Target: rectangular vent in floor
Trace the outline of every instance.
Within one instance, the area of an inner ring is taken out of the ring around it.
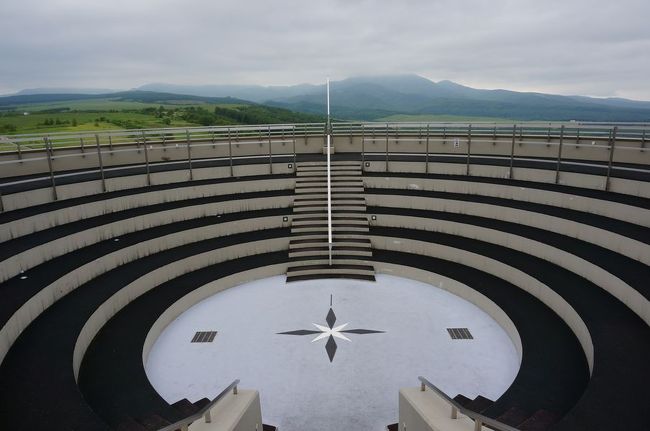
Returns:
[[[458,339],[473,339],[473,337],[467,328],[447,328],[447,330],[451,338],[455,340]]]
[[[217,333],[217,331],[202,331],[200,332],[196,332],[194,336],[191,341],[193,343],[209,343],[213,341]]]

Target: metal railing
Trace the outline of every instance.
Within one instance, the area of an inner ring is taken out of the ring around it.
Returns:
[[[497,420],[488,417],[474,411],[466,408],[450,397],[428,380],[420,375],[419,378],[421,391],[425,391],[427,387],[435,393],[451,406],[451,419],[458,419],[458,412],[474,420],[474,431],[481,431],[483,425],[497,431],[520,431],[516,428],[502,423]]]
[[[0,154],[14,152],[21,153],[45,148],[90,150],[97,145],[110,147],[128,144],[142,145],[153,142],[165,145],[187,142],[188,138],[192,141],[204,141],[211,142],[233,140],[237,142],[248,139],[264,137],[291,139],[327,135],[327,123],[304,123],[295,124],[213,126],[182,128],[167,128],[74,132],[51,132],[36,134],[0,135]],[[605,123],[583,122],[430,122],[332,122],[331,129],[332,136],[361,135],[371,139],[373,135],[407,138],[420,141],[431,135],[452,139],[460,136],[491,137],[495,139],[511,136],[514,132],[520,140],[526,137],[558,139],[562,130],[565,138],[580,141],[607,139],[613,128],[617,127],[617,139],[640,141],[644,149],[650,137],[650,123]]]
[[[232,390],[234,395],[237,395],[238,391],[237,387],[240,381],[239,379],[236,379],[209,403],[197,412],[183,419],[159,429],[158,431],[176,431],[174,430],[188,431],[190,425],[195,421],[203,417],[206,423],[210,423],[212,419],[210,411],[214,405],[222,399]]]
[[[411,122],[335,122],[328,128],[326,123],[287,124],[148,129],[74,133],[59,133],[0,136],[0,178],[18,178],[3,182],[3,185],[38,181],[49,177],[53,199],[58,200],[57,179],[82,171],[98,174],[102,191],[107,191],[106,173],[128,167],[143,169],[147,185],[151,185],[151,167],[158,164],[178,165],[178,169],[187,169],[189,180],[193,180],[197,163],[214,161],[227,167],[231,177],[235,176],[235,161],[256,157],[268,159],[269,173],[274,174],[274,163],[290,160],[289,168],[295,169],[298,155],[321,152],[327,141],[328,131],[335,151],[359,153],[364,171],[368,160],[385,163],[386,172],[390,170],[392,156],[415,156],[414,161],[424,162],[424,173],[430,173],[430,162],[441,158],[465,165],[465,175],[472,176],[472,167],[489,159],[499,159],[506,178],[516,179],[515,160],[533,161],[546,165],[544,169],[555,170],[554,183],[561,183],[561,173],[582,163],[604,178],[602,189],[609,190],[612,172],[617,176],[634,171],[647,175],[650,156],[646,148],[650,125],[645,123],[580,123],[576,122],[476,123],[442,122],[415,123]],[[5,210],[0,190],[0,212]]]

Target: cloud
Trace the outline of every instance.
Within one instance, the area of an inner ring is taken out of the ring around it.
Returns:
[[[650,30],[644,19],[650,15],[650,3],[644,0],[621,0],[615,3],[595,5],[592,1],[470,0],[406,0],[399,3],[375,0],[334,0],[321,2],[289,0],[264,1],[206,0],[117,0],[102,2],[95,0],[5,0],[0,18],[4,36],[0,40],[0,94],[31,87],[90,87],[129,88],[153,81],[190,84],[229,83],[273,85],[323,81],[326,76],[337,79],[355,75],[417,73],[434,80],[448,79],[482,88],[508,88],[517,90],[604,96],[620,96],[650,100],[650,89],[646,76],[650,66]]]

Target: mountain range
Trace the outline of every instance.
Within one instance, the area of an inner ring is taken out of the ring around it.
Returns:
[[[447,115],[467,117],[489,117],[518,120],[631,121],[640,122],[650,122],[650,102],[636,101],[619,98],[596,98],[581,96],[565,96],[540,93],[476,89],[448,81],[434,82],[417,75],[396,75],[394,76],[354,77],[331,83],[331,105],[333,118],[352,120],[375,120],[395,115],[426,116]],[[155,94],[174,94],[173,98],[213,101],[217,98],[235,103],[245,101],[278,107],[300,112],[322,114],[325,110],[325,86],[306,84],[290,86],[220,85],[178,85],[158,83],[144,85],[135,89],[140,98],[151,92],[151,99],[155,99]],[[75,100],[102,97],[126,97],[134,92],[113,92],[98,90],[77,91],[65,88],[67,95],[58,94],[50,89],[32,89],[7,97],[0,98],[0,106],[44,99],[51,101],[72,96]]]

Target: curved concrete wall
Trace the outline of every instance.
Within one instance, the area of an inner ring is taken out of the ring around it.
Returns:
[[[77,378],[83,357],[92,340],[106,322],[118,312],[132,301],[160,284],[186,273],[205,267],[233,259],[251,255],[281,250],[287,246],[287,240],[283,238],[269,240],[255,241],[234,245],[184,258],[156,269],[126,285],[99,307],[95,311],[85,324],[76,342],[73,360],[73,367],[76,380]],[[276,265],[271,268],[276,274],[286,272],[286,265]],[[238,277],[251,277],[245,273],[238,273]],[[233,276],[232,280],[237,280],[237,276]]]
[[[46,309],[58,300],[81,285],[87,282],[101,274],[127,262],[164,250],[193,242],[235,233],[282,227],[282,217],[270,217],[241,220],[183,231],[141,242],[102,256],[73,270],[42,289],[18,309],[0,330],[0,364],[13,343],[26,327]],[[288,249],[288,238],[284,238],[282,249]]]
[[[619,278],[603,269],[594,263],[581,258],[565,251],[541,242],[494,229],[490,229],[479,226],[441,220],[433,220],[407,216],[382,214],[375,223],[382,226],[399,227],[440,232],[479,240],[503,246],[525,253],[535,250],[535,256],[555,264],[583,277],[597,285],[618,299],[650,325],[650,302],[638,291]]]
[[[494,259],[464,250],[439,244],[434,249],[429,242],[408,239],[377,236],[371,234],[370,238],[374,248],[411,253],[434,257],[459,263],[463,265],[470,266],[505,280],[519,287],[537,298],[550,308],[567,323],[576,336],[583,349],[590,371],[593,371],[594,348],[589,332],[585,324],[573,307],[552,289],[533,277],[515,268]]]

